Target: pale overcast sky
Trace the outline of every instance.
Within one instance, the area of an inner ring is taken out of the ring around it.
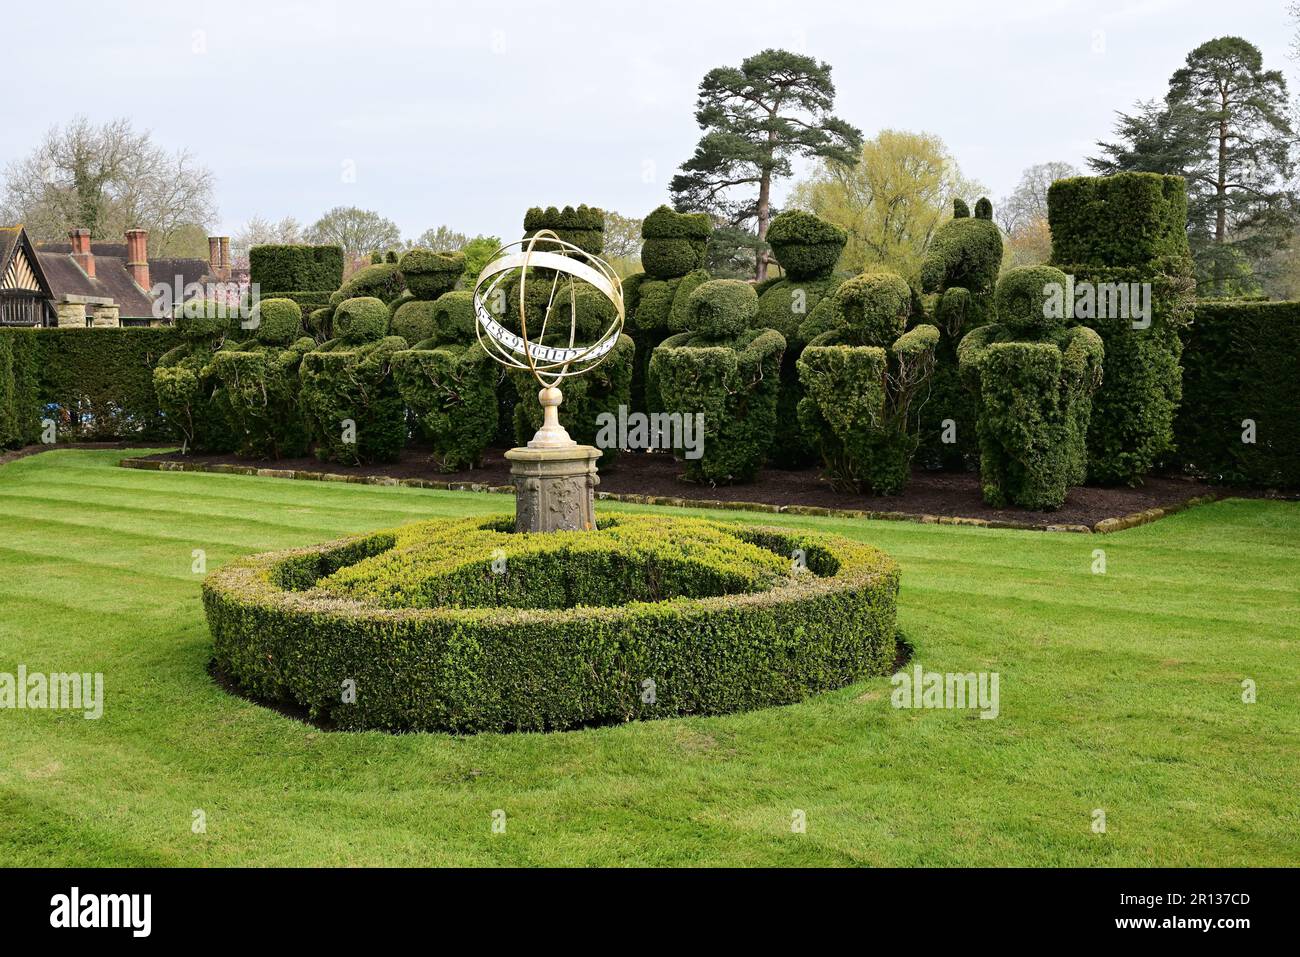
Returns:
[[[98,122],[124,115],[168,146],[188,148],[217,175],[218,232],[232,234],[252,215],[310,221],[335,204],[372,208],[395,220],[409,238],[438,223],[464,232],[517,236],[527,206],[587,203],[640,216],[667,199],[667,183],[699,139],[693,116],[697,84],[706,71],[775,45],[808,53],[833,65],[837,113],[870,136],[883,127],[930,131],[942,136],[967,175],[987,185],[994,199],[1010,191],[1027,165],[1054,159],[1081,163],[1112,126],[1115,110],[1163,93],[1169,76],[1194,46],[1217,35],[1238,34],[1262,48],[1266,66],[1283,70],[1294,87],[1300,72],[1287,56],[1293,31],[1284,0],[917,0],[885,2],[607,2],[294,3],[209,0],[113,4],[94,2],[6,4],[4,53],[9,86],[4,105],[0,165],[31,151],[47,128],[81,113]]]

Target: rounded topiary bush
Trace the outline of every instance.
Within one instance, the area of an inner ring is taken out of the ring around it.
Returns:
[[[433,337],[437,329],[437,322],[436,318],[437,302],[422,300],[411,300],[403,304],[393,313],[389,328],[392,335],[399,336],[413,345]]]
[[[294,300],[279,298],[269,298],[260,301],[257,307],[258,315],[255,335],[258,341],[268,344],[285,344],[299,337],[302,331],[302,312],[300,306]]]
[[[766,237],[779,263],[791,278],[796,279],[817,277],[829,273],[834,267],[847,241],[847,233],[840,227],[805,211],[791,210],[782,213],[773,219]]]
[[[1068,277],[1063,271],[1051,266],[1039,265],[1014,268],[1006,272],[997,284],[994,300],[998,321],[1019,335],[1030,337],[1047,333],[1065,325],[1064,309],[1051,310],[1053,289],[1059,306],[1063,304]]]
[[[642,228],[643,245],[641,255],[642,266],[648,276],[659,279],[682,276],[703,266],[711,225],[708,215],[703,213],[679,213],[664,204],[646,216]]]
[[[510,519],[437,521],[236,561],[207,577],[203,594],[217,664],[242,690],[267,700],[294,703],[347,730],[541,731],[646,718],[714,714],[785,704],[889,670],[896,652],[895,604],[900,570],[891,558],[871,546],[826,534],[659,516],[620,516],[601,521],[597,531],[515,535]],[[355,690],[355,701],[344,701],[345,681]]]
[[[465,256],[463,252],[436,252],[431,249],[415,248],[404,254],[399,263],[399,269],[411,294],[418,300],[434,300],[454,288],[465,268]]]
[[[906,280],[892,271],[881,270],[865,273],[844,282],[839,288],[832,301],[831,318],[834,323],[848,328],[861,345],[887,346],[903,334],[912,303],[911,289]]]
[[[342,301],[336,309],[333,319],[333,329],[336,337],[350,343],[357,343],[371,341],[382,337],[388,328],[389,318],[389,310],[383,301],[373,297],[360,297]]]
[[[687,306],[688,316],[687,325],[690,330],[709,338],[723,338],[735,336],[751,326],[758,310],[758,297],[752,285],[744,281],[723,279],[703,282],[690,295]]]

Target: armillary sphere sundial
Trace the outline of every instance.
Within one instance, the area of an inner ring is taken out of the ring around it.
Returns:
[[[559,385],[564,379],[589,372],[607,358],[622,336],[625,314],[621,283],[616,273],[606,263],[548,230],[540,230],[530,237],[501,247],[480,273],[472,297],[479,343],[492,358],[509,368],[529,371],[538,383],[544,422],[526,447],[512,449],[505,454],[510,461],[517,494],[516,529],[520,531],[546,531],[594,528],[594,489],[599,480],[594,466],[601,450],[577,444],[559,422],[558,411],[563,395]],[[614,317],[594,342],[578,343],[578,290],[584,286],[595,289],[614,306]],[[527,288],[537,283],[550,288],[540,320],[530,332]],[[517,304],[518,329],[515,333],[494,316],[488,304],[495,301],[504,320]],[[567,306],[568,328],[548,331],[554,312]],[[516,303],[507,303],[508,296],[515,295]]]

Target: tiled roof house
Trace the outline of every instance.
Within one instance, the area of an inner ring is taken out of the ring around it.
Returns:
[[[195,258],[148,259],[146,230],[127,230],[124,243],[92,242],[87,229],[74,229],[69,234],[69,242],[31,242],[22,226],[0,227],[0,325],[93,326],[146,325],[159,322],[154,310],[154,283],[187,285],[232,281],[228,237],[209,238],[209,261]]]

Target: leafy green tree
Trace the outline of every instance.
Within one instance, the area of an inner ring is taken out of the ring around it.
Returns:
[[[493,255],[501,247],[501,241],[498,237],[480,235],[466,242],[461,250],[465,255],[465,269],[462,275],[462,284],[467,288],[472,289],[478,277]]]
[[[756,223],[756,239],[763,244],[772,215],[772,186],[774,179],[790,176],[794,157],[816,157],[853,166],[862,142],[861,131],[831,114],[835,92],[829,65],[790,51],[768,49],[744,60],[740,67],[720,67],[710,71],[700,83],[696,119],[704,133],[691,157],[669,184],[678,211],[706,211],[737,227]],[[765,247],[757,250],[754,274],[760,281],[766,277],[769,254]]]
[[[1187,178],[1189,201],[1189,241],[1196,260],[1200,293],[1214,295],[1253,291],[1253,269],[1267,269],[1268,254],[1289,242],[1300,198],[1291,183],[1297,138],[1289,119],[1286,81],[1280,71],[1264,69],[1259,49],[1239,37],[1220,37],[1199,46],[1187,56],[1185,66],[1173,73],[1163,102],[1140,103],[1134,114],[1120,114],[1117,143],[1099,143],[1103,154],[1088,161],[1097,172],[1145,171],[1178,174]]]
[[[983,195],[984,188],[964,177],[956,161],[938,135],[895,130],[883,130],[862,145],[858,162],[851,166],[825,160],[809,177],[795,186],[788,205],[807,210],[847,231],[848,237],[838,268],[856,274],[871,266],[883,266],[913,281],[918,278],[921,261],[936,230],[951,217],[954,199]]]

